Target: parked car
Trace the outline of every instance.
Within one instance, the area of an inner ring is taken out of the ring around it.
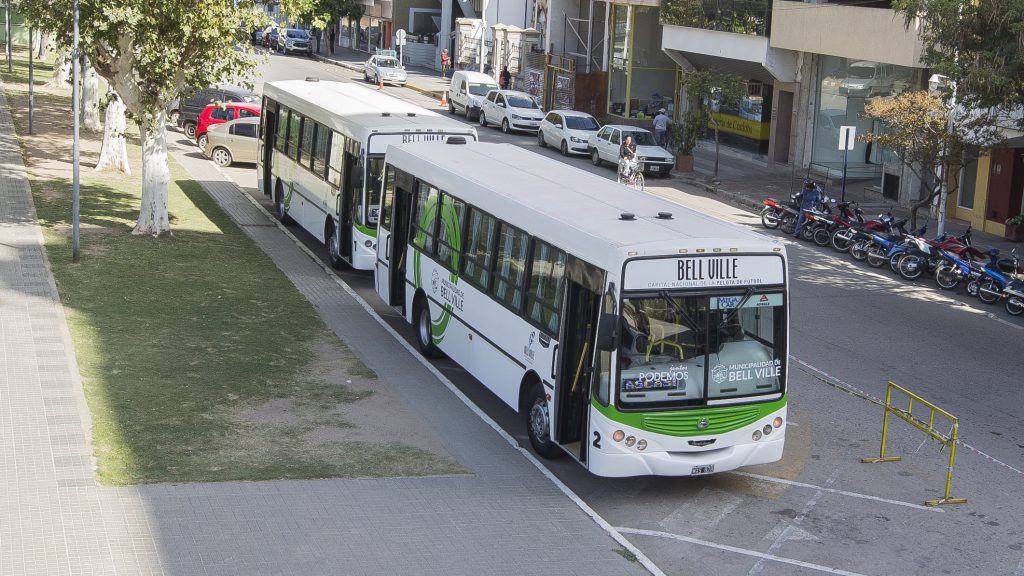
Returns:
[[[482,105],[479,117],[480,126],[494,125],[500,126],[503,132],[508,133],[514,130],[537,131],[544,116],[543,111],[532,96],[524,92],[498,89],[489,91]]]
[[[257,136],[260,119],[256,117],[245,117],[223,123],[210,125],[206,134],[207,138],[203,150],[204,155],[210,158],[219,166],[226,167],[236,162],[245,163],[255,163],[257,158]]]
[[[478,118],[483,101],[491,90],[499,89],[498,85],[491,76],[480,72],[468,71],[454,71],[449,88],[449,112],[462,111],[468,120],[473,120]]]
[[[250,39],[252,44],[256,46],[261,45],[263,41],[263,30],[258,28],[254,28],[250,33]]]
[[[407,75],[406,71],[396,57],[384,55],[373,55],[364,64],[363,70],[364,80],[368,82],[372,81],[379,84],[381,80],[385,83],[403,86],[407,83]]]
[[[196,130],[199,116],[208,104],[215,102],[239,102],[256,103],[260,102],[259,96],[247,90],[236,87],[213,87],[194,91],[187,91],[188,96],[184,96],[180,99],[181,105],[169,111],[169,118],[176,118],[173,122],[183,129],[187,138],[196,139]]]
[[[548,113],[541,123],[538,133],[538,144],[542,147],[549,145],[558,147],[562,155],[567,155],[571,153],[589,154],[589,138],[598,132],[600,125],[594,117],[586,113],[568,110],[556,110]]]
[[[227,102],[216,104],[209,104],[199,117],[196,132],[196,143],[202,149],[206,147],[208,130],[211,125],[224,123],[240,118],[259,118],[261,114],[261,108],[259,104],[240,102]]]
[[[307,30],[288,28],[278,35],[276,50],[286,55],[294,52],[303,53],[311,57],[313,53],[312,44],[312,39]]]
[[[588,144],[593,164],[599,166],[606,162],[618,167],[619,151],[622,142],[627,135],[633,137],[633,141],[636,145],[636,154],[643,166],[644,172],[668,177],[675,164],[675,158],[671,153],[662,147],[657,145],[653,135],[650,131],[635,126],[623,125],[606,125],[595,134],[591,136]]]

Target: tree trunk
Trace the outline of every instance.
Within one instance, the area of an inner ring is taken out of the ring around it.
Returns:
[[[38,31],[38,46],[37,59],[44,59],[46,54],[46,50],[49,42],[48,37],[46,30],[40,29]]]
[[[51,78],[46,85],[48,87],[65,87],[70,82],[71,72],[71,60],[67,51],[62,49],[58,51]]]
[[[125,105],[116,94],[112,94],[111,101],[107,104],[104,126],[104,133],[99,160],[94,170],[98,171],[106,169],[113,169],[127,174],[131,173],[128,157],[125,133],[126,127]]]
[[[100,123],[99,105],[100,99],[100,80],[96,71],[90,64],[88,59],[83,56],[82,59],[82,113],[81,123],[84,129],[92,131],[99,131],[103,129]]]
[[[168,208],[169,169],[166,136],[166,113],[161,109],[155,116],[148,115],[138,122],[142,144],[142,192],[139,218],[132,234],[158,236],[164,232],[170,232]]]

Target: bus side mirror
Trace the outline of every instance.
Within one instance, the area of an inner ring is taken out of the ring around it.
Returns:
[[[598,326],[598,334],[596,342],[596,348],[600,351],[614,351],[616,348],[617,333],[619,324],[619,317],[614,314],[606,314],[601,315]]]

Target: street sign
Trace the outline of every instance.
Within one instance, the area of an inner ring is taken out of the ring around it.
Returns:
[[[839,145],[838,150],[845,151],[854,150],[856,131],[856,126],[840,126]]]
[[[400,29],[396,31],[396,45],[401,46],[406,45],[406,37],[407,33],[404,29]]]

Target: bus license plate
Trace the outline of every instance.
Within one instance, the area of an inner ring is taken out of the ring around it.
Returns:
[[[650,167],[650,169],[651,172],[658,172],[660,171],[660,167],[658,166],[654,166]]]
[[[696,475],[709,474],[714,472],[714,465],[702,465],[698,466],[693,466],[692,468],[691,475]]]

